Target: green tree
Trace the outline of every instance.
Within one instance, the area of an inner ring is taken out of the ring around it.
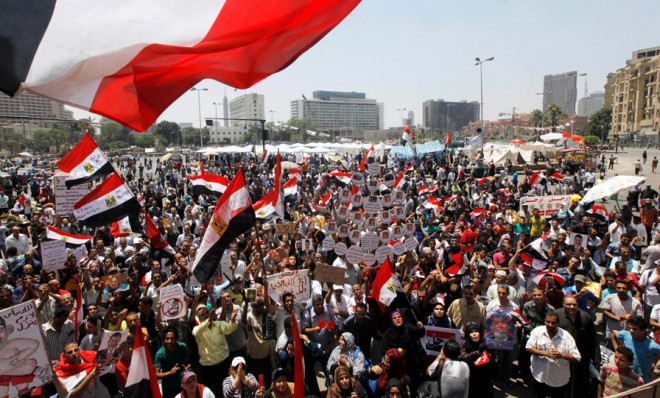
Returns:
[[[41,152],[49,152],[51,145],[53,141],[53,137],[51,135],[49,130],[36,130],[32,135],[32,141],[30,146],[35,150]]]
[[[607,135],[611,128],[612,116],[612,107],[603,107],[598,111],[593,114],[589,117],[587,125],[582,129],[584,135],[589,135],[593,136],[600,137],[601,142],[607,138]]]
[[[156,135],[152,134],[140,134],[135,140],[135,144],[140,147],[143,148],[153,147],[155,143],[156,137]]]
[[[529,122],[530,126],[535,127],[541,127],[543,124],[543,111],[540,109],[535,109],[530,112],[529,117]]]
[[[586,145],[590,146],[597,145],[601,143],[601,140],[599,136],[589,135],[587,135],[582,137],[585,144]]]
[[[103,148],[107,148],[111,147],[111,143],[123,142],[123,149],[133,145],[133,137],[130,133],[130,130],[126,127],[117,123],[108,123],[102,125],[100,133],[97,138],[97,143]]]
[[[156,130],[156,134],[162,137],[163,141],[172,144],[176,144],[180,142],[181,138],[181,127],[177,123],[169,121],[163,121],[157,124]]]
[[[550,104],[544,115],[545,126],[553,127],[559,124],[560,120],[566,116],[559,105],[555,103]]]

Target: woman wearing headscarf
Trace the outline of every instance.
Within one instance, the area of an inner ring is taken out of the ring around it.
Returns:
[[[484,360],[482,356],[487,350],[485,341],[479,330],[479,325],[473,322],[469,322],[464,329],[465,333],[465,338],[460,344],[461,355],[458,358],[468,364],[470,371],[468,398],[486,398],[494,396],[492,370],[492,365]]]
[[[372,366],[369,370],[368,379],[375,381],[375,395],[380,396],[387,392],[388,383],[394,380],[398,380],[401,385],[408,386],[410,381],[406,374],[405,366],[406,358],[406,354],[404,350],[400,348],[392,348],[385,353],[382,363]],[[371,381],[369,385],[373,385]]]
[[[279,368],[274,371],[272,376],[273,384],[265,395],[265,398],[294,398],[294,393],[295,387],[294,383],[288,382],[287,369]]]
[[[404,320],[400,312],[393,312],[391,316],[392,324],[384,333],[381,351],[383,355],[391,348],[401,348],[405,351],[407,359],[406,364],[406,374],[411,378],[412,391],[416,391],[421,383],[421,376],[423,372],[419,366],[420,364],[425,363],[425,353],[423,353],[419,341],[425,334],[425,330],[423,324],[418,321],[416,326],[404,323]]]
[[[365,356],[356,345],[354,336],[348,332],[343,332],[339,339],[337,347],[334,348],[329,357],[327,364],[327,370],[329,375],[332,375],[336,367],[341,365],[347,367],[351,372],[352,377],[358,380],[364,380],[367,371],[365,363]],[[330,382],[333,381],[331,377]]]
[[[403,385],[398,379],[391,379],[388,383],[384,394],[381,398],[408,398],[407,390]]]
[[[368,398],[369,395],[360,382],[351,377],[351,372],[347,367],[340,365],[335,369],[334,376],[334,381],[328,389],[327,398]]]
[[[432,303],[433,305],[433,311],[424,321],[425,325],[429,326],[449,328],[455,328],[454,324],[450,317],[446,313],[446,309],[444,303],[441,299],[435,298]]]

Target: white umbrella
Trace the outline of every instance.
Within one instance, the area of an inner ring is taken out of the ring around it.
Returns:
[[[301,166],[293,162],[288,161],[284,161],[282,162],[281,163],[281,168],[284,170],[293,169],[297,169]]]
[[[614,176],[597,185],[593,186],[586,194],[580,202],[582,204],[595,201],[596,200],[609,197],[620,191],[643,183],[646,179],[646,177],[636,176]]]
[[[33,155],[27,152],[21,152],[17,155],[24,157],[32,157]]]

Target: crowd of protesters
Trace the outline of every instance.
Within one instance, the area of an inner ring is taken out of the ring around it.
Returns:
[[[396,189],[403,192],[403,201],[383,205],[383,210],[403,209],[402,215],[367,226],[361,205],[352,205],[346,219],[337,218],[341,190],[354,188],[363,196],[388,194],[389,188],[370,191],[367,184],[339,182],[327,173],[333,171],[358,172],[363,153],[333,161],[317,155],[300,160],[299,193],[285,200],[287,218],[261,222],[232,243],[224,255],[230,258],[231,275],[218,274],[213,281],[201,285],[190,272],[217,199],[206,195],[193,195],[186,177],[197,174],[200,160],[208,173],[222,174],[229,178],[243,165],[253,204],[274,187],[274,157],[263,163],[254,156],[222,154],[212,159],[188,155],[162,163],[154,158],[124,156],[113,160],[117,170],[144,203],[144,208],[175,252],[171,257],[151,246],[145,236],[113,232],[110,225],[93,229],[81,225],[70,215],[57,215],[51,173],[34,172],[7,177],[0,198],[1,225],[0,310],[35,299],[49,356],[58,367],[99,360],[102,331],[128,331],[128,340],[117,348],[118,361],[110,373],[99,376],[93,372],[73,391],[63,391],[57,381],[44,389],[44,395],[97,396],[103,387],[111,397],[119,395],[125,386],[137,327],[141,326],[164,397],[292,397],[295,390],[304,389],[306,396],[349,397],[493,397],[495,388],[525,391],[524,396],[579,397],[607,396],[647,383],[660,375],[660,266],[660,237],[654,232],[658,222],[658,193],[651,186],[631,188],[624,205],[603,215],[579,204],[579,199],[567,200],[553,216],[542,216],[540,208],[519,205],[522,197],[583,192],[606,178],[603,170],[582,169],[563,180],[551,176],[562,172],[561,159],[540,160],[545,178],[531,179],[532,174],[483,164],[483,176],[474,176],[473,161],[460,151],[406,160],[382,156],[371,159],[393,175],[403,176]],[[350,246],[357,243],[326,230],[332,221],[363,233],[389,230],[394,241],[415,237],[417,246],[392,260],[406,299],[388,307],[373,299],[372,287],[380,266],[362,261],[355,264],[321,244],[329,236]],[[46,239],[47,224],[67,233],[94,236],[81,257],[72,251],[64,269],[43,271],[39,244]],[[312,280],[310,300],[300,302],[288,291],[275,301],[269,294],[265,277],[282,271],[307,269]],[[516,321],[513,349],[491,349],[486,341],[488,312],[510,313]],[[170,284],[182,285],[190,312],[177,320],[161,321],[159,291]],[[428,358],[420,341],[428,326],[461,329],[462,341],[448,340],[437,358]],[[345,269],[345,284],[319,283],[313,276],[320,263]],[[293,321],[303,342],[305,385],[293,385],[296,369]],[[85,322],[74,334],[75,292],[82,287]],[[105,276],[126,275],[124,285],[104,286]],[[396,236],[391,231],[408,223],[415,225],[410,236]],[[296,223],[292,233],[278,234],[277,224]],[[601,344],[614,352],[610,363],[602,363]]]

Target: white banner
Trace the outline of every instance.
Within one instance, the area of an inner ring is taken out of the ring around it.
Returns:
[[[52,271],[64,268],[68,256],[65,241],[54,240],[52,241],[43,241],[40,245],[40,249],[42,260],[43,270],[48,271]]]
[[[301,270],[289,271],[272,275],[267,277],[268,291],[269,296],[276,302],[281,302],[282,293],[290,292],[294,293],[295,303],[297,303],[309,300],[311,291],[311,287],[309,275],[309,271],[305,269]]]
[[[41,332],[41,328],[34,300],[0,311],[0,363],[0,373],[6,381],[0,387],[3,396],[17,397],[24,391],[36,388],[49,382],[52,377],[52,370]],[[52,358],[56,360],[60,358]]]
[[[66,188],[65,181],[69,174],[59,174],[54,177],[54,184],[56,207],[56,214],[60,216],[69,215],[73,213],[73,205],[90,192],[89,191],[87,184],[82,184],[74,186],[69,189]]]
[[[460,329],[454,329],[429,326],[425,326],[425,336],[421,338],[421,343],[428,357],[429,356],[437,357],[439,354],[446,341],[452,339],[460,343],[462,340]]]
[[[533,208],[539,208],[541,217],[547,217],[557,213],[561,210],[565,203],[571,203],[571,195],[551,195],[553,196],[533,197],[522,197],[520,200],[520,206],[528,205],[530,213]]]

